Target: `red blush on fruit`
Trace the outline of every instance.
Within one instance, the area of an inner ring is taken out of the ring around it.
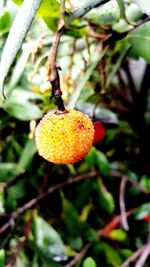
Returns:
[[[94,128],[94,139],[93,143],[96,143],[103,140],[106,134],[106,131],[102,123],[98,121],[94,121],[96,122],[93,122]]]
[[[145,222],[150,222],[150,214],[149,214],[145,216],[144,219]]]

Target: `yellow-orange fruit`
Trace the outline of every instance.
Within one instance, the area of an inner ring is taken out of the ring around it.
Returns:
[[[81,112],[77,111],[73,109],[68,109],[61,113],[59,115],[58,111],[51,111],[44,116],[36,128],[35,135],[36,142],[39,154],[40,155],[47,160],[56,164],[71,164],[76,162],[80,160],[87,154],[91,147],[93,142],[94,136],[94,129],[93,124],[89,117]]]

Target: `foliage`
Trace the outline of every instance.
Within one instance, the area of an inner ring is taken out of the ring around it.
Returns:
[[[74,107],[86,113],[95,121],[100,121],[106,129],[106,135],[104,139],[94,144],[87,156],[81,161],[73,165],[55,165],[44,160],[37,153],[34,137],[35,129],[38,122],[45,113],[55,108],[53,98],[50,102],[51,86],[47,80],[47,61],[58,23],[60,3],[55,0],[44,0],[36,14],[40,1],[36,1],[31,13],[23,12],[24,16],[14,25],[15,16],[20,13],[22,1],[16,0],[8,0],[0,2],[0,53],[1,57],[0,74],[0,88],[4,86],[5,100],[0,93],[0,218],[0,266],[30,266],[37,267],[74,266],[91,267],[102,266],[109,267],[128,266],[124,264],[134,252],[139,251],[134,261],[138,263],[141,259],[140,250],[143,254],[147,252],[150,217],[150,133],[150,97],[149,93],[150,61],[150,1],[144,0],[125,1],[121,0],[66,1],[65,20],[67,26],[61,38],[57,60],[60,67],[61,85],[65,106]],[[149,267],[148,254],[143,263],[145,267]],[[12,24],[11,33],[8,37]]]

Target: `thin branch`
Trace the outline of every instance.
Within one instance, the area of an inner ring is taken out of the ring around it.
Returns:
[[[122,226],[124,229],[124,230],[128,231],[129,229],[129,228],[126,215],[125,200],[125,189],[127,181],[127,177],[126,176],[122,176],[121,182],[120,185],[119,200],[121,215],[121,222]]]
[[[106,61],[103,57],[102,59],[99,63],[100,78],[101,90],[101,95],[106,93]]]
[[[101,5],[110,1],[110,0],[89,0],[85,1],[84,5],[83,3],[80,9],[74,11],[69,17],[66,23],[67,26],[69,26],[73,20],[74,20],[83,16],[92,9]]]
[[[149,191],[142,186],[138,181],[132,179],[126,175],[122,174],[121,172],[115,171],[111,171],[110,174],[113,178],[114,177],[122,178],[122,176],[125,176],[127,178],[128,182],[129,182],[134,186],[140,191],[145,194],[149,195],[150,193],[150,191]]]
[[[92,27],[90,27],[88,28],[89,34],[90,36],[102,41],[104,41],[108,40],[108,39],[111,35],[112,34],[100,33],[99,33],[93,30]]]
[[[91,247],[91,243],[87,243],[82,249],[79,253],[77,253],[75,257],[74,256],[73,260],[72,260],[64,267],[70,267],[75,266],[75,264],[85,256],[87,252],[90,248]]]
[[[145,263],[147,259],[150,254],[150,241],[145,247],[139,258],[139,259],[136,264],[135,267],[140,267],[144,266],[144,262]]]
[[[26,239],[26,238],[24,235],[19,241],[17,245],[14,249],[12,257],[10,257],[9,261],[6,265],[6,267],[14,267],[16,263],[17,258],[20,252],[24,246]]]
[[[130,71],[129,62],[130,61],[126,59],[123,63],[123,68],[127,77],[129,83],[130,91],[132,95],[133,99],[136,99],[137,95],[137,91],[135,83]]]
[[[144,245],[141,247],[128,258],[121,266],[122,267],[129,267],[129,264],[134,261],[140,256],[138,255],[142,255],[141,254],[144,250],[145,249],[145,245]]]
[[[69,185],[74,184],[81,181],[85,179],[96,177],[98,173],[94,171],[87,173],[78,175],[74,177],[69,178],[68,180],[61,183],[53,186],[48,189],[48,191],[40,194],[35,198],[34,198],[27,203],[23,205],[23,206],[19,208],[14,212],[9,215],[9,219],[10,218],[7,223],[4,224],[0,229],[0,234],[1,234],[6,231],[9,227],[13,228],[14,226],[14,220],[24,213],[29,209],[33,209],[38,203],[49,195],[53,193],[61,190],[65,187]]]
[[[60,30],[64,27],[65,23],[64,19],[65,15],[65,0],[61,0],[60,3],[60,17],[59,21],[58,30]]]
[[[15,219],[22,214],[27,210],[32,208],[40,201],[46,197],[50,194],[56,192],[56,191],[60,191],[62,188],[71,184],[76,183],[84,179],[91,178],[95,177],[97,174],[97,172],[93,171],[94,172],[85,173],[87,174],[82,174],[72,178],[72,177],[68,179],[68,180],[54,186],[49,188],[47,192],[41,194],[36,198],[33,199],[21,207],[15,212],[13,214],[13,218]]]
[[[112,69],[107,79],[106,86],[106,88],[109,88],[110,85],[113,79],[113,78],[117,72],[119,70],[123,60],[125,57],[130,47],[130,45],[129,45],[124,49],[122,50],[120,55],[116,63],[114,64]]]
[[[104,228],[97,232],[97,236],[98,238],[103,237],[108,237],[112,229],[116,228],[119,223],[120,223],[121,217],[122,216],[118,215],[114,217]],[[75,255],[75,257],[64,267],[70,267],[75,266],[76,263],[83,258],[91,247],[92,245],[92,243],[87,243],[82,249],[80,252]],[[132,215],[134,213],[135,209],[133,209],[126,212],[127,217],[128,216]]]
[[[130,263],[134,261],[139,257],[139,259],[136,264],[135,267],[143,267],[150,253],[150,223],[149,225],[149,232],[147,240],[147,243],[145,244],[132,254],[121,266],[122,267],[128,267]]]
[[[56,35],[55,40],[52,45],[51,47],[50,54],[48,60],[48,62],[50,66],[50,70],[49,70],[51,74],[52,77],[54,75],[53,79],[56,79],[56,72],[57,70],[56,61],[58,50],[59,45],[61,36],[65,26],[64,18],[65,8],[65,1],[63,0],[61,0],[60,11],[60,16],[58,24],[58,29]]]
[[[85,37],[85,42],[88,55],[87,63],[90,64],[91,60],[91,55],[90,44],[89,39],[86,35]]]
[[[18,256],[20,252],[23,248],[25,244],[25,242],[30,232],[31,225],[33,217],[32,214],[31,214],[28,220],[25,224],[24,229],[24,236],[20,238],[18,243],[15,248],[14,247],[13,253],[10,257],[6,266],[7,267],[11,267],[15,266],[17,259]]]
[[[50,53],[48,59],[47,66],[47,72],[49,77],[48,79],[50,82],[52,86],[52,97],[54,97],[56,101],[56,104],[58,108],[58,110],[62,111],[66,110],[65,109],[61,95],[62,95],[61,89],[60,86],[60,79],[58,71],[59,67],[58,67],[56,62],[59,44],[60,42],[61,36],[65,28],[64,13],[65,15],[65,0],[61,0],[60,3],[60,16],[58,24],[58,28],[55,39],[51,47]]]
[[[93,71],[96,67],[107,51],[108,50],[108,46],[107,48],[106,46],[104,50],[102,50],[101,44],[96,47],[96,48],[93,55],[92,61],[88,67],[85,73],[78,84],[76,89],[74,93],[72,95],[68,104],[69,107],[74,108],[81,93],[83,88],[93,72]]]
[[[0,234],[1,234],[7,230],[9,228],[12,230],[15,224],[14,219],[12,215],[10,215],[10,218],[7,223],[4,224],[0,229]]]
[[[100,237],[109,237],[111,231],[117,227],[120,223],[121,219],[121,215],[117,215],[102,229],[101,229],[97,232],[97,236]],[[135,208],[133,209],[132,209],[128,211],[125,212],[126,216],[127,217],[131,216],[136,210],[136,208]]]

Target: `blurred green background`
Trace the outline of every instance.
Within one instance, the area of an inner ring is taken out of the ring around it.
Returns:
[[[73,165],[55,165],[46,161],[37,154],[34,137],[35,127],[44,114],[55,107],[54,100],[50,101],[51,87],[47,80],[46,65],[47,60],[57,27],[60,4],[55,0],[44,0],[38,11],[10,69],[5,82],[4,91],[6,99],[0,96],[0,241],[0,266],[32,267],[78,266],[87,267],[150,266],[149,256],[150,252],[150,121],[150,24],[149,20],[150,10],[150,1],[142,0],[136,1],[111,0],[93,9],[82,17],[74,20],[64,32],[60,42],[57,61],[61,67],[60,76],[64,102],[66,107],[71,106],[84,112],[90,116],[92,120],[101,122],[107,133],[103,139],[95,143],[86,157],[81,161]],[[22,2],[18,0],[0,0],[0,54],[1,56],[11,26]],[[81,9],[82,5],[86,5],[86,1],[68,1],[66,3],[66,22],[68,15],[77,8]],[[144,253],[146,259],[140,259]]]

